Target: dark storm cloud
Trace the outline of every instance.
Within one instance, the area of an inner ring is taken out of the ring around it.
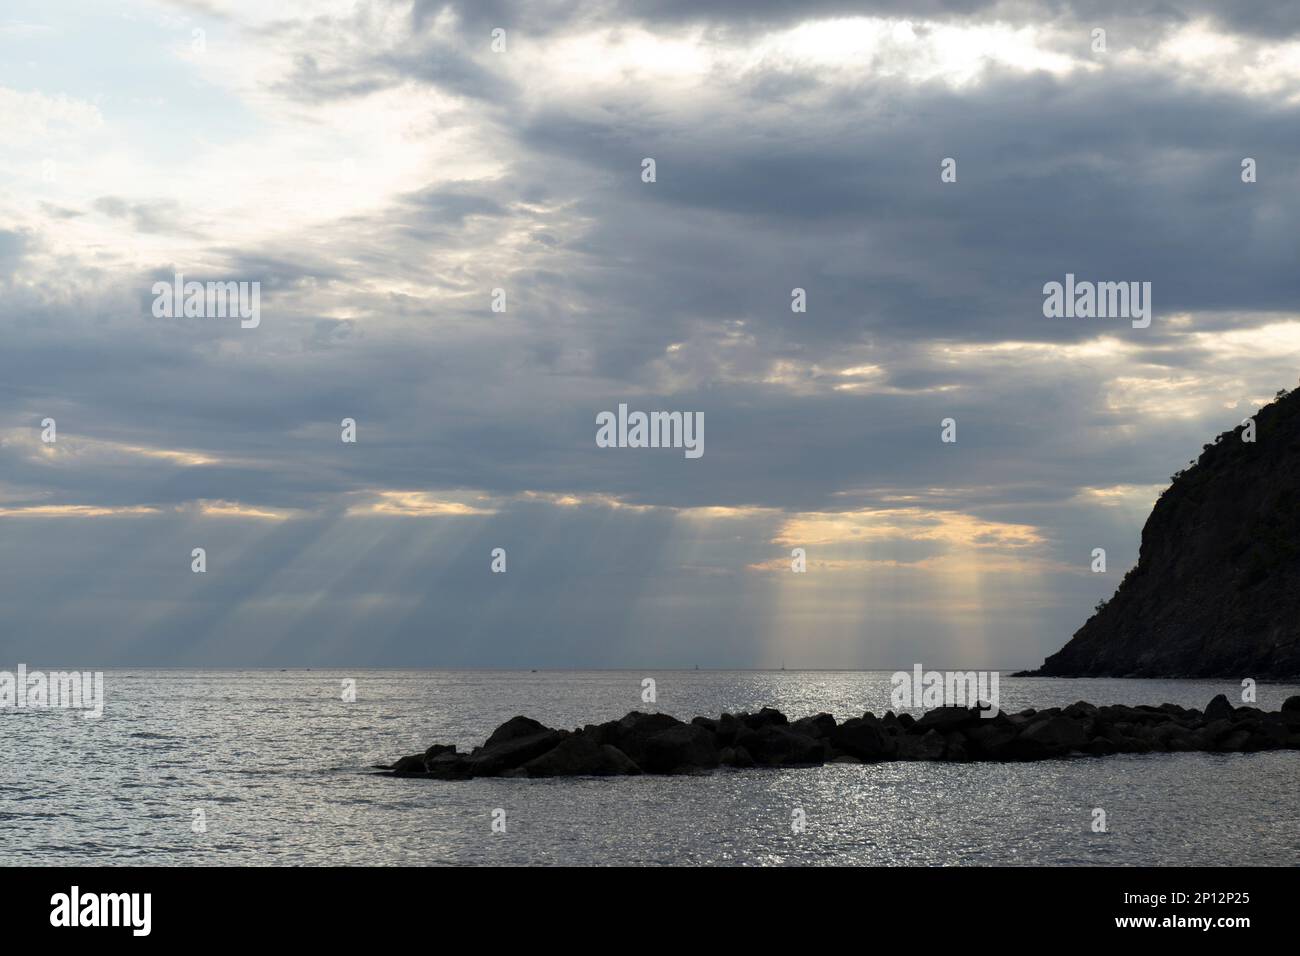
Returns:
[[[229,498],[293,507],[292,496],[383,486],[476,487],[507,495],[525,490],[607,492],[658,504],[830,508],[835,491],[865,479],[891,490],[934,483],[936,422],[950,413],[973,425],[972,446],[1031,407],[1039,413],[964,467],[971,482],[1006,483],[1014,474],[1070,484],[1151,481],[1151,464],[1077,432],[1114,422],[1064,389],[1058,373],[992,382],[978,365],[936,367],[917,349],[938,342],[1079,341],[1105,331],[1147,348],[1146,359],[1173,368],[1194,366],[1205,357],[1159,320],[1178,309],[1233,308],[1235,328],[1295,301],[1293,194],[1277,184],[1294,176],[1294,111],[1157,83],[1122,98],[1134,78],[1098,76],[1059,81],[996,75],[966,95],[896,84],[863,90],[854,111],[804,108],[781,117],[781,134],[752,149],[755,126],[731,117],[678,114],[645,128],[633,103],[615,103],[607,127],[573,120],[556,107],[523,123],[509,181],[430,188],[335,238],[338,253],[384,275],[441,276],[465,300],[370,301],[348,291],[356,275],[321,258],[301,263],[290,249],[224,250],[232,274],[283,292],[284,312],[267,308],[267,338],[244,339],[203,319],[181,322],[143,354],[189,345],[178,363],[142,357],[136,344],[122,361],[155,385],[123,396],[100,413],[144,422],[160,444],[265,462],[247,473],[220,471]],[[688,472],[670,456],[608,456],[590,444],[595,413],[638,396],[645,407],[699,408],[709,423],[706,461]],[[489,248],[526,191],[574,202],[584,228],[553,223],[564,268],[514,268],[505,278],[484,267],[445,275],[435,250]],[[1158,320],[1145,331],[1114,320],[1045,320],[1040,286],[1069,271],[1082,277],[1152,280]],[[795,396],[757,381],[771,360],[833,365],[847,344],[884,366],[889,394]],[[346,414],[362,420],[367,450],[348,471],[325,469],[312,447]],[[401,322],[335,335],[310,306],[328,301],[332,285],[340,303]],[[216,494],[201,470],[160,490],[148,485],[130,504]],[[679,340],[690,386],[666,393],[655,366]],[[1268,175],[1252,188],[1240,184],[1232,142],[1248,142]],[[498,318],[485,311],[489,289],[507,283],[515,313]],[[60,346],[65,369],[91,368],[105,345],[97,342],[79,362],[76,347]],[[218,340],[272,350],[238,359],[207,351]],[[959,184],[938,183],[938,158],[958,156]],[[657,156],[660,181],[643,185],[638,176],[641,153]],[[809,314],[790,314],[789,289],[808,289]],[[87,400],[109,384],[101,378],[64,387]],[[1042,465],[1007,456],[1015,445],[1041,450]],[[770,456],[797,438],[798,454],[784,467]],[[727,343],[727,322],[742,322],[743,349]],[[145,411],[159,392],[173,396],[162,416]],[[893,119],[883,132],[872,122],[887,101]],[[278,457],[279,481],[264,480]],[[964,389],[956,403],[941,387]]]
[[[715,72],[699,98],[636,85],[601,85],[535,101],[460,42],[421,38],[443,5],[417,5],[411,37],[380,53],[362,43],[353,60],[301,55],[280,88],[300,106],[411,84],[466,96],[491,140],[490,172],[399,194],[383,207],[237,245],[218,235],[203,244],[202,269],[150,255],[151,268],[125,275],[86,267],[2,298],[0,510],[57,505],[160,509],[150,517],[87,519],[4,516],[5,601],[20,655],[82,648],[98,660],[510,664],[750,663],[769,591],[744,568],[784,556],[771,542],[785,515],[916,504],[1043,530],[1042,561],[1081,567],[1100,540],[1117,568],[1132,560],[1141,515],[1079,503],[1089,488],[1159,485],[1206,441],[1250,412],[1244,400],[1293,383],[1284,355],[1223,359],[1213,336],[1260,327],[1296,303],[1298,108],[1283,98],[1193,84],[1152,62],[1056,76],[991,67],[967,87],[764,65],[733,76]],[[502,26],[538,39],[601,25],[711,25],[739,35],[819,16],[876,12],[984,23],[994,5],[976,4],[471,4],[460,8],[462,39]],[[149,286],[179,270],[193,280],[235,278],[263,283],[262,326],[151,316]],[[1151,281],[1156,319],[1143,331],[1122,320],[1044,319],[1041,286],[1069,272],[1086,279]],[[706,455],[595,448],[595,414],[618,406],[704,412]],[[996,4],[996,17],[1012,24],[1122,19],[1115,46],[1144,42],[1206,9],[1193,4]],[[1022,615],[1019,666],[1057,645],[1106,584],[1061,573],[1042,594],[1043,618]],[[485,514],[451,517],[344,516],[386,490],[486,494]],[[92,208],[136,234],[158,234],[187,210],[106,194]],[[1228,380],[1213,412],[1166,414],[1159,387],[1208,374]],[[1222,14],[1235,29],[1272,37],[1295,32],[1295,16],[1279,5]],[[771,508],[719,528],[686,530],[674,508]],[[294,513],[284,522],[201,516],[200,499]],[[0,231],[0,278],[21,269],[40,237]],[[618,497],[648,511],[527,500],[525,492]],[[874,556],[911,561],[939,550],[932,541],[888,540]],[[997,352],[1000,343],[1077,347],[1103,335],[1119,340],[1114,350]],[[348,28],[325,17],[274,31],[287,43]],[[907,656],[931,621],[895,621],[891,649]],[[510,588],[483,572],[490,547],[510,544]],[[43,416],[59,419],[57,454],[35,444]],[[190,575],[189,548],[209,547],[213,573]],[[959,445],[939,443],[939,422],[957,418]],[[1259,160],[1260,182],[1240,182],[1241,157]],[[939,161],[957,158],[958,183],[939,183]],[[342,418],[357,419],[358,445],[339,442]],[[492,288],[508,289],[509,312],[490,312]],[[809,312],[789,311],[794,286],[808,290]],[[644,156],[657,160],[658,182],[640,182]],[[97,630],[108,606],[119,626]]]
[[[1222,3],[1209,0],[1005,0],[746,0],[568,0],[541,3],[510,0],[467,0],[451,4],[441,0],[418,0],[413,9],[413,23],[420,28],[444,10],[454,9],[467,32],[484,32],[492,28],[513,26],[541,35],[563,32],[578,26],[638,24],[653,28],[705,25],[736,33],[782,28],[809,20],[868,16],[956,22],[991,19],[1014,24],[1043,25],[1062,21],[1106,26],[1105,21],[1141,24],[1144,35],[1183,25],[1197,18],[1210,18],[1224,30],[1271,38],[1284,37],[1300,32],[1300,10],[1288,2]]]
[[[1107,73],[1063,79],[998,76],[966,95],[902,84],[873,84],[862,89],[856,108],[792,110],[760,151],[750,145],[762,130],[745,124],[747,100],[729,117],[691,116],[647,126],[632,101],[615,105],[617,120],[599,126],[555,110],[533,117],[522,136],[528,147],[604,172],[621,167],[634,171],[641,154],[657,159],[659,182],[638,192],[620,184],[604,191],[595,245],[641,246],[661,277],[665,257],[674,279],[655,297],[666,312],[678,311],[663,296],[721,315],[777,316],[771,305],[793,285],[807,286],[815,302],[802,326],[814,335],[826,328],[838,343],[847,335],[925,328],[927,334],[972,338],[1075,338],[1096,333],[1096,324],[1045,321],[1041,315],[1042,283],[1065,276],[1152,281],[1158,310],[1288,308],[1300,292],[1300,275],[1286,266],[1300,251],[1291,222],[1300,211],[1291,183],[1299,173],[1300,109],[1232,96],[1191,91],[1157,76]],[[1251,156],[1269,171],[1269,181],[1246,187],[1239,178],[1242,157]],[[701,261],[752,273],[742,281],[712,282]],[[957,158],[959,183],[939,185],[939,160]],[[882,128],[877,121],[887,102],[892,119]],[[713,230],[715,252],[702,257]],[[677,231],[678,243],[654,235]]]

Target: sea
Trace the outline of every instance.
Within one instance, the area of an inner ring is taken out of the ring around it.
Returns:
[[[509,717],[521,714],[567,729],[621,716],[631,710],[662,711],[680,718],[776,707],[792,719],[824,711],[841,718],[890,709],[891,672],[735,671],[211,670],[124,669],[104,671],[105,709],[99,720],[60,710],[0,709],[0,859],[16,865],[1086,865],[1298,865],[1300,857],[1300,751],[1221,755],[1194,753],[1071,758],[1027,764],[888,763],[797,769],[721,770],[701,776],[443,781],[379,777],[372,766],[444,742],[472,748]],[[1094,703],[1205,705],[1219,692],[1240,703],[1241,685],[1220,681],[1003,678],[1000,683],[1002,710]],[[1256,706],[1273,711],[1300,686],[1260,683]],[[654,679],[655,703],[642,700],[645,678]]]

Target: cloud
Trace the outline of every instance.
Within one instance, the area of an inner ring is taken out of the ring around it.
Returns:
[[[967,2],[920,4],[377,4],[324,14],[300,4],[195,6],[132,27],[148,87],[96,90],[76,77],[113,51],[83,35],[57,39],[67,84],[0,90],[0,114],[15,122],[0,236],[0,509],[9,531],[1,558],[30,568],[0,585],[13,629],[39,631],[60,654],[132,661],[635,665],[639,662],[883,666],[937,658],[1026,666],[1061,643],[1132,561],[1152,493],[1205,442],[1294,381],[1300,344],[1295,230],[1300,77],[1293,14],[1281,3],[1232,9]],[[1156,320],[1143,331],[1125,321],[1044,319],[1041,287],[1065,276],[1152,282]],[[595,447],[595,414],[619,404],[705,414],[707,454]],[[152,317],[150,286],[174,276],[261,283],[262,323]],[[1107,547],[1114,580],[1085,571],[1094,546]],[[486,558],[495,546],[510,552],[510,572],[492,576]],[[810,548],[807,578],[787,570],[794,546]],[[213,556],[205,577],[188,571],[193,546]],[[58,444],[39,441],[43,418],[58,419]],[[188,45],[194,23],[207,28],[207,54]],[[1107,28],[1108,52],[1091,50],[1092,26]],[[344,417],[358,422],[357,444],[339,441]],[[957,183],[939,181],[944,157],[957,159]],[[1245,156],[1258,160],[1259,182],[1241,182]],[[939,441],[946,417],[957,420],[957,444]],[[791,312],[793,288],[806,290],[808,311]],[[496,26],[508,30],[504,54],[489,47]],[[643,158],[656,159],[657,181],[641,181]]]

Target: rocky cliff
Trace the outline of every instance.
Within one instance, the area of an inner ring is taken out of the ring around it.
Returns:
[[[1035,675],[1084,676],[1283,678],[1300,676],[1300,392],[1279,392],[1277,400],[1256,413],[1253,443],[1244,425],[1218,436],[1193,465],[1176,474],[1143,527],[1139,560],[1115,593]]]

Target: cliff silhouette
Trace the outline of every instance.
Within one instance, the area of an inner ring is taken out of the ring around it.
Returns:
[[[1139,560],[1114,593],[1056,654],[1031,676],[1289,678],[1300,676],[1300,391],[1283,392],[1254,415],[1255,441],[1245,440],[1245,424],[1218,436],[1186,470],[1176,473],[1143,527]]]

